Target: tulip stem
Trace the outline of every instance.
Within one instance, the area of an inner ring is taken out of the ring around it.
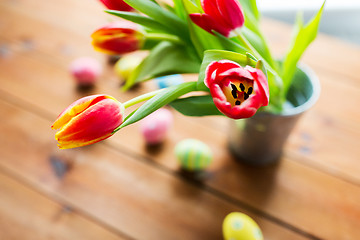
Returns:
[[[251,51],[252,55],[253,53],[257,59],[262,59],[266,68],[275,76],[275,84],[281,88],[283,87],[283,83],[277,71],[272,67],[270,63],[267,62],[251,44],[243,35],[240,30],[237,29],[233,31],[235,33],[237,37],[245,47],[246,48]]]
[[[127,101],[123,103],[123,105],[125,109],[139,103],[150,99],[156,95],[164,90],[165,89],[161,89],[154,91],[138,96]]]
[[[164,41],[168,41],[176,43],[182,43],[181,39],[176,36],[170,34],[158,33],[148,33],[146,34],[146,38],[147,40]]]
[[[235,29],[234,32],[239,40],[240,40],[242,44],[243,43],[245,47],[253,53],[257,59],[263,59],[263,58],[257,51],[249,42],[243,35],[239,29]]]

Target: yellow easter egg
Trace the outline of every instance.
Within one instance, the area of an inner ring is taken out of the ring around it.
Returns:
[[[232,212],[226,216],[223,222],[223,235],[225,240],[263,240],[263,236],[261,231],[257,223],[251,218],[245,214],[238,212]]]
[[[143,59],[138,56],[132,55],[125,55],[116,62],[114,66],[114,70],[116,75],[120,78],[126,80],[128,79],[130,75],[140,63],[142,60]]]

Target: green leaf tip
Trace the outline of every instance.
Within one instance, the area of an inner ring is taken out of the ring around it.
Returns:
[[[319,10],[311,20],[304,26],[302,15],[298,15],[296,24],[295,33],[292,40],[292,44],[291,44],[287,54],[283,62],[282,72],[281,76],[283,80],[284,84],[284,90],[283,94],[285,98],[287,92],[289,88],[296,69],[297,67],[297,63],[300,59],[303,54],[308,47],[315,39],[317,35],[321,18],[326,1],[325,0]]]

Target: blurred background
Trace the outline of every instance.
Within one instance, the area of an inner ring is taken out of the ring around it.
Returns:
[[[356,0],[327,0],[320,27],[320,32],[328,34],[336,37],[351,43],[360,44],[360,1]],[[305,23],[309,20],[319,8],[323,2],[323,0],[306,0],[298,1],[276,0],[258,0],[258,7],[264,16],[288,23],[293,24],[295,20],[297,12],[301,11],[304,15]]]

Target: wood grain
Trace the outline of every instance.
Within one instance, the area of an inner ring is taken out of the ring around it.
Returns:
[[[239,200],[244,201],[253,206],[259,207],[263,211],[273,214],[284,221],[288,222],[288,217],[291,224],[295,214],[302,221],[296,220],[295,225],[299,223],[298,227],[304,230],[304,226],[311,229],[314,223],[307,219],[307,215],[302,213],[306,210],[307,213],[317,212],[321,220],[328,219],[327,211],[333,214],[341,214],[341,208],[352,208],[356,209],[356,204],[347,202],[342,203],[341,199],[333,200],[342,207],[333,209],[333,205],[329,205],[326,209],[318,208],[323,205],[319,200],[316,205],[311,203],[305,190],[298,192],[296,188],[289,194],[295,199],[299,199],[290,205],[283,205],[275,201],[275,204],[279,204],[276,209],[273,205],[269,208],[263,206],[264,196],[262,192],[257,189],[253,189],[251,181],[244,185],[240,186],[236,183],[244,183],[243,176],[246,168],[233,164],[233,160],[228,156],[223,156],[225,144],[224,134],[220,134],[216,131],[212,130],[193,124],[185,118],[178,116],[175,128],[178,126],[178,130],[170,137],[171,143],[168,141],[162,152],[157,155],[148,155],[147,157],[151,159],[167,166],[172,169],[178,169],[177,163],[171,157],[174,144],[179,140],[190,136],[202,139],[212,146],[215,150],[217,155],[216,159],[227,160],[226,164],[230,164],[230,169],[236,169],[235,173],[229,174],[225,169],[223,165],[217,167],[214,165],[210,171],[215,172],[214,177],[216,180],[209,181],[210,186],[225,192],[229,195]],[[135,127],[125,128],[123,133],[114,136],[113,141],[115,145],[121,149],[127,148],[142,155],[142,150],[138,148],[139,143],[143,143]],[[345,184],[340,186],[336,189],[321,184],[313,185],[305,181],[302,188],[307,188],[309,184],[314,187],[314,192],[320,191],[317,197],[326,196],[326,191],[337,192],[342,189],[348,189]],[[283,190],[278,186],[274,186],[281,190],[272,189],[271,193],[281,197],[287,190],[288,186]],[[211,133],[210,139],[223,139],[222,145],[218,145],[218,141],[213,143],[209,142],[209,135],[201,135],[201,132]],[[339,235],[347,231],[346,226],[340,226],[339,228],[334,229],[330,229],[333,235],[335,230]],[[293,181],[299,181],[305,173],[299,170],[294,176],[291,174]],[[297,164],[292,163],[289,167],[285,167],[285,170],[275,170],[281,174],[287,174],[289,168],[296,168]],[[193,127],[204,129],[198,134],[194,134]],[[247,194],[260,201],[254,205],[253,199],[249,200]],[[253,175],[256,176],[267,175],[261,171]],[[295,207],[302,210],[289,213]],[[269,179],[265,176],[262,181],[268,183]],[[246,196],[242,193],[239,197],[237,193],[247,192]],[[299,194],[305,191],[304,195],[299,198]],[[351,193],[354,189],[350,188],[347,192]],[[234,189],[229,187],[223,188],[229,185],[234,186]],[[345,225],[348,222],[343,218]],[[280,216],[278,211],[282,208]],[[315,229],[313,234],[317,232],[319,230]],[[349,216],[341,216],[346,219]],[[308,204],[314,207],[307,207]],[[291,179],[286,181],[291,183]],[[329,179],[328,176],[323,179]],[[266,186],[260,189],[266,189]],[[33,95],[32,99],[36,98]]]
[[[341,206],[340,208],[330,205],[324,209],[323,203],[319,201],[312,203],[306,192],[309,187],[314,189],[310,192],[318,193],[317,197],[327,202],[328,192],[333,193],[341,191],[342,194],[349,195],[353,194],[354,186],[338,180],[319,171],[319,175],[324,180],[320,181],[316,180],[317,174],[312,174],[312,169],[301,164],[295,163],[290,158],[284,158],[282,167],[273,172],[287,176],[291,171],[290,179],[286,180],[289,184],[293,181],[297,184],[298,180],[308,175],[313,178],[314,184],[308,179],[304,179],[301,192],[296,189],[290,188],[291,192],[287,193],[289,186],[282,186],[280,181],[278,185],[272,186],[271,193],[279,198],[285,194],[290,194],[294,202],[290,205],[278,204],[275,200],[275,205],[270,207],[263,205],[263,195],[249,183],[245,186],[237,186],[241,191],[234,191],[234,189],[228,187],[229,182],[236,181],[230,185],[236,185],[242,182],[234,180],[235,172],[233,177],[223,170],[223,165],[215,165],[209,170],[215,172],[213,181],[208,181],[209,185],[215,188],[219,191],[223,192],[256,208],[281,220],[289,223],[299,229],[306,231],[310,231],[312,235],[324,237],[342,236],[349,226],[349,222],[353,222],[353,216],[342,215],[342,208],[353,208],[355,216],[359,217],[358,212],[358,205],[352,201],[348,202],[342,200],[334,196],[336,204]],[[231,169],[237,169],[238,178],[242,178],[241,172],[246,172],[246,167],[237,165],[233,161],[226,151],[226,132],[212,129],[200,123],[194,123],[191,119],[176,115],[175,129],[162,151],[155,155],[144,153],[144,144],[138,131],[136,125],[124,129],[109,141],[122,151],[135,152],[141,156],[145,156],[169,168],[175,170],[179,168],[173,157],[173,148],[179,140],[189,137],[197,138],[206,142],[214,149],[216,158],[221,163],[231,164]],[[11,73],[12,81],[6,81],[13,94],[15,93],[19,98],[32,99],[34,105],[36,102],[37,108],[48,106],[47,110],[53,112],[54,119],[57,112],[61,111],[59,106],[61,102],[66,101],[66,96],[61,95],[71,93],[71,85],[68,86],[70,90],[52,92],[46,91],[50,95],[42,94],[34,94],[38,88],[51,89],[52,83],[40,80],[43,78],[40,73],[35,76],[28,76],[26,80],[34,83],[28,86],[27,90],[34,88],[34,90],[19,93],[20,85],[15,86],[16,72]],[[342,219],[340,226],[336,228],[328,228],[327,231],[318,231],[312,227],[316,225],[318,219],[314,218],[309,219],[303,212],[317,214],[322,221],[329,221],[335,224],[338,220],[334,218],[329,218],[329,215],[340,215]],[[57,67],[49,63],[45,64],[32,58],[33,64],[38,64],[44,69],[49,69],[50,72]],[[61,77],[60,72],[53,77],[54,82],[59,81],[58,85],[59,89],[61,85],[61,79],[55,80]],[[327,181],[338,181],[340,185],[326,185]],[[108,89],[106,93],[113,93],[117,96],[116,89]],[[22,56],[19,56],[18,61],[24,61],[23,67],[26,68],[26,59],[21,60]],[[254,199],[248,200],[247,194],[254,195]],[[358,228],[350,225],[355,235]],[[355,139],[357,135],[350,132],[349,136]],[[295,206],[302,211],[292,211]],[[259,172],[256,176],[267,175],[267,174]],[[352,150],[344,154],[355,154]],[[31,66],[25,71],[29,71],[35,66]],[[263,181],[267,182],[270,180],[264,177]],[[300,168],[297,172],[291,169]],[[356,162],[352,162],[354,170]],[[355,161],[352,156],[349,161]],[[338,130],[343,134],[346,133],[342,130]],[[330,130],[326,127],[325,133]],[[43,75],[49,74],[44,71]],[[57,111],[52,111],[57,108]]]
[[[304,237],[278,225],[255,213],[239,207],[203,189],[201,185],[194,185],[168,173],[153,167],[148,162],[140,161],[100,144],[73,150],[59,151],[49,139],[53,135],[48,127],[49,121],[4,102],[0,100],[0,113],[8,117],[0,121],[0,131],[10,137],[6,139],[0,138],[0,170],[4,169],[24,181],[28,182],[38,191],[50,198],[59,199],[76,211],[80,211],[112,229],[116,230],[137,239],[222,239],[221,228],[222,220],[229,212],[236,211],[246,212],[258,222],[268,239],[305,239]],[[50,157],[69,163],[71,167],[64,177],[60,179],[55,175],[49,162]]]
[[[97,222],[95,223],[65,205],[55,202],[22,184],[17,181],[11,176],[6,175],[1,169],[0,172],[0,239],[18,240],[23,239],[34,240],[57,239],[55,240],[88,239],[102,239],[107,240],[126,239],[100,226]]]

